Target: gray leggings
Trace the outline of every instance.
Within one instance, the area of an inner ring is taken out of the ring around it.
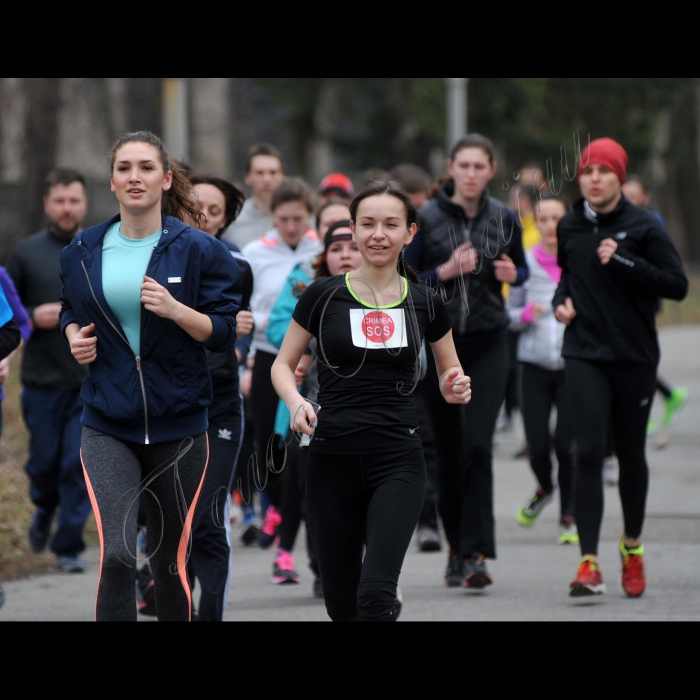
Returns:
[[[101,574],[97,598],[96,621],[114,621],[135,622],[137,618],[135,595],[137,523],[140,494],[146,494],[150,554],[155,583],[157,616],[161,622],[187,622],[191,620],[192,599],[187,570],[192,520],[204,479],[208,461],[208,443],[206,435],[163,444],[146,446],[129,443],[85,427],[82,438],[82,460],[101,539]]]

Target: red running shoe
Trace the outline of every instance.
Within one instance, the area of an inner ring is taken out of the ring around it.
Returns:
[[[595,596],[600,596],[606,593],[607,589],[604,583],[602,573],[598,564],[588,559],[584,559],[580,566],[577,579],[571,585],[571,591],[570,596],[573,598],[579,598]]]
[[[623,537],[620,547],[623,565],[621,584],[621,588],[624,595],[629,598],[641,598],[646,592],[648,587],[644,557],[645,551],[643,546],[629,551],[625,546]]]

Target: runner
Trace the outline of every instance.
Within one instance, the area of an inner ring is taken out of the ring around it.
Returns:
[[[564,545],[579,544],[573,511],[572,489],[574,436],[572,408],[565,381],[564,362],[561,356],[565,327],[557,321],[550,305],[562,277],[557,262],[558,245],[557,232],[558,223],[569,211],[569,204],[557,195],[545,194],[535,210],[536,223],[544,241],[527,254],[531,277],[523,287],[513,289],[508,304],[513,330],[520,332],[517,359],[522,365],[522,410],[531,466],[539,485],[534,496],[518,514],[518,523],[525,528],[535,524],[544,510],[555,498],[555,485],[553,480],[552,447],[550,425],[553,408],[558,412],[554,446],[559,466],[558,482],[561,502],[560,543]]]
[[[241,271],[221,243],[181,221],[200,221],[195,194],[188,179],[172,164],[160,139],[147,132],[125,134],[112,151],[112,188],[120,205],[120,215],[79,235],[62,256],[63,299],[62,328],[78,363],[91,369],[81,394],[84,399],[82,457],[102,544],[101,571],[96,612],[98,621],[136,621],[134,594],[138,505],[141,492],[146,494],[151,560],[155,581],[157,614],[160,621],[191,621],[192,611],[191,591],[187,573],[187,557],[194,514],[208,464],[207,410],[213,399],[205,350],[224,351],[235,339],[235,319],[240,303]]]
[[[457,351],[463,368],[473,379],[475,393],[473,402],[467,407],[445,405],[435,388],[437,381],[435,366],[431,361],[428,368],[429,403],[435,434],[441,471],[441,515],[451,549],[446,578],[447,586],[481,590],[493,584],[485,560],[496,558],[496,542],[493,509],[493,447],[496,422],[504,401],[510,363],[508,341],[509,320],[503,296],[503,284],[521,286],[528,278],[528,268],[522,245],[520,225],[504,204],[490,197],[487,188],[497,171],[495,149],[490,140],[480,135],[469,135],[455,145],[448,163],[451,181],[441,186],[436,197],[421,212],[423,222],[419,236],[407,252],[407,262],[423,272],[422,277],[433,287],[443,286],[453,323]]]
[[[355,193],[355,188],[350,178],[343,174],[339,173],[332,173],[323,179],[319,187],[319,200],[322,205],[332,200],[339,200],[349,205],[353,200]]]
[[[283,156],[277,148],[268,144],[256,144],[249,150],[245,180],[246,185],[252,189],[253,196],[246,201],[240,214],[224,233],[223,238],[242,249],[247,245],[260,239],[274,227],[274,220],[270,209],[272,194],[285,178],[285,168]]]
[[[230,344],[224,353],[207,352],[207,360],[214,388],[214,398],[209,410],[209,429],[208,434],[210,450],[209,465],[194,520],[191,559],[191,578],[199,581],[202,591],[198,610],[198,622],[223,622],[228,596],[231,556],[230,531],[230,499],[241,449],[244,424],[244,416],[239,387],[239,359],[243,354],[234,344]],[[197,196],[199,209],[204,215],[202,229],[219,240],[240,211],[244,198],[235,186],[221,178],[197,176],[191,180]],[[253,278],[250,266],[240,252],[232,254],[243,273],[241,310],[237,318],[237,332],[242,338],[253,331],[253,317],[249,310],[253,286]]]
[[[304,181],[298,178],[288,178],[274,191],[271,205],[276,227],[260,240],[247,246],[243,252],[251,265],[256,283],[251,304],[255,318],[254,349],[255,357],[248,360],[249,368],[253,370],[251,397],[255,428],[257,465],[254,470],[258,483],[271,503],[259,534],[258,544],[266,550],[272,547],[279,534],[282,518],[281,514],[285,473],[277,473],[283,462],[283,451],[279,449],[279,440],[275,438],[275,423],[279,399],[272,384],[270,372],[279,350],[267,339],[266,333],[270,314],[291,273],[298,263],[314,260],[323,249],[316,232],[308,229],[308,220],[313,210],[313,194]],[[289,526],[295,528],[293,521]]]
[[[299,264],[291,275],[271,314],[267,334],[269,340],[277,347],[281,347],[293,319],[293,315],[299,299],[314,280],[337,276],[358,269],[361,263],[361,257],[353,238],[349,210],[347,210],[348,219],[336,222],[326,231],[324,251],[313,264]],[[318,401],[318,374],[316,341],[312,341],[310,348],[300,362],[296,374],[303,396],[310,402]],[[278,584],[298,580],[292,553],[297,532],[288,531],[282,532],[277,559],[274,566],[273,582]],[[293,473],[286,483],[289,499],[296,498],[301,505],[298,521],[306,517],[306,490],[308,459],[308,446],[301,446],[298,462],[298,478]],[[307,525],[307,546],[311,569],[315,576],[313,591],[316,598],[323,599],[323,589],[315,548]],[[286,425],[277,429],[287,439],[290,418],[282,401],[278,414],[278,427],[283,416]],[[297,464],[293,460],[287,463],[293,468]]]
[[[307,499],[309,523],[317,550],[327,610],[332,621],[394,622],[400,606],[397,593],[401,569],[422,508],[425,495],[425,467],[412,393],[415,387],[416,366],[424,337],[432,344],[440,374],[440,387],[447,402],[466,404],[471,398],[471,381],[464,376],[453,345],[449,312],[436,294],[404,277],[413,273],[403,265],[402,252],[417,233],[418,214],[408,195],[394,183],[372,183],[352,202],[352,227],[363,262],[358,272],[315,282],[301,298],[273,371],[273,383],[290,410],[293,431],[312,437],[308,470]],[[295,372],[312,336],[318,338],[321,413],[298,394]]]
[[[606,589],[597,558],[604,507],[602,472],[611,414],[614,439],[620,466],[620,492],[626,529],[620,545],[623,563],[622,589],[627,597],[638,598],[646,592],[647,584],[642,539],[650,474],[645,454],[647,425],[655,391],[660,352],[655,316],[659,297],[682,301],[688,293],[689,283],[679,257],[665,229],[654,215],[631,204],[621,193],[627,172],[628,157],[622,146],[609,138],[593,142],[582,154],[579,182],[584,199],[559,223],[559,263],[564,273],[552,305],[559,321],[567,325],[563,353],[566,363],[566,379],[575,407],[577,462],[574,489],[574,509],[580,536],[583,559],[576,579],[571,586],[572,598],[603,594]]]

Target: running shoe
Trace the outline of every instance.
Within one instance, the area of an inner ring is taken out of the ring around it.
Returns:
[[[673,391],[671,397],[665,401],[665,406],[666,410],[663,424],[665,428],[670,427],[677,419],[681,412],[685,407],[689,399],[689,392],[687,389],[679,388]]]
[[[66,574],[83,574],[87,572],[87,565],[80,556],[62,556],[58,558],[58,565],[61,571]]]
[[[6,597],[3,589],[1,585],[0,586],[0,609],[2,609],[6,601]]]
[[[156,617],[155,586],[153,575],[149,566],[145,565],[142,569],[137,572],[136,585],[136,596],[138,612],[145,617]]]
[[[325,598],[322,581],[320,577],[316,577],[314,581],[313,590],[313,595],[315,599],[320,600],[324,600]]]
[[[442,551],[442,545],[440,535],[435,529],[425,527],[427,528],[421,528],[418,533],[418,541],[420,552],[425,553],[434,553]]]
[[[32,521],[29,532],[29,541],[32,551],[36,554],[42,554],[47,548],[50,540],[52,524],[54,516],[54,512],[48,512],[42,509],[38,509]]]
[[[546,493],[542,488],[538,488],[538,490],[530,501],[518,514],[517,521],[520,526],[528,528],[533,526],[537,521],[544,510],[554,499],[554,493]]]
[[[625,545],[623,537],[620,546],[623,565],[622,571],[621,586],[622,591],[625,596],[633,599],[642,597],[647,592],[647,580],[645,563],[644,558],[645,551],[643,546],[636,549],[628,550]]]
[[[288,552],[280,550],[273,566],[273,575],[272,582],[276,585],[282,585],[297,584],[301,583],[301,577],[295,572],[295,561],[293,555]]]
[[[560,528],[559,543],[564,546],[571,545],[580,545],[580,539],[576,523],[574,517],[567,517],[562,520]]]
[[[264,524],[258,534],[258,543],[260,548],[264,550],[269,550],[273,545],[276,539],[282,522],[282,518],[278,511],[272,505],[268,507]]]
[[[571,591],[569,595],[573,598],[582,598],[594,596],[601,596],[607,591],[599,565],[595,562],[589,559],[584,559],[580,566],[577,578],[570,586]]]
[[[483,590],[493,585],[493,580],[488,573],[484,556],[479,556],[474,558],[467,560],[465,567],[465,578],[463,584],[463,588],[473,590]]]
[[[459,588],[463,585],[465,578],[464,562],[454,554],[450,553],[447,570],[445,578],[446,586],[449,588]]]

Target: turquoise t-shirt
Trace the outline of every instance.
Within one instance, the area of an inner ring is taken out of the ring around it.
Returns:
[[[140,357],[141,325],[141,290],[151,257],[161,238],[162,230],[147,239],[138,240],[130,239],[122,235],[119,221],[108,229],[103,244],[103,272],[102,276],[103,290],[106,300],[120,323],[135,354]]]

